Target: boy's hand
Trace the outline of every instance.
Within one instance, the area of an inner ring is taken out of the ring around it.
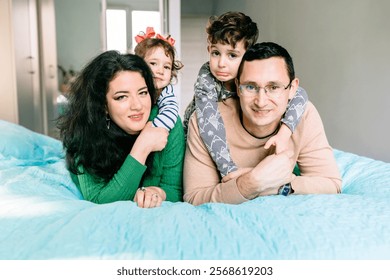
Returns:
[[[240,176],[252,170],[254,168],[239,168],[238,170],[228,173],[227,175],[222,178],[221,182],[224,183],[230,180]]]
[[[286,150],[288,146],[288,142],[292,134],[291,130],[284,124],[282,124],[278,132],[275,136],[273,136],[265,143],[264,148],[268,150],[271,146],[275,146],[275,154],[279,154]]]

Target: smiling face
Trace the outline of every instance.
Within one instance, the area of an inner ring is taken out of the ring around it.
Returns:
[[[171,81],[172,73],[172,58],[168,55],[166,55],[165,50],[161,47],[155,47],[147,52],[144,58],[150,67],[153,73],[154,78],[156,87],[158,92],[161,93],[162,89],[166,87]]]
[[[231,45],[218,43],[209,45],[208,49],[210,57],[210,70],[214,77],[218,80],[222,82],[227,82],[232,81],[236,78],[239,66],[245,51],[244,45],[243,41],[238,41],[234,49]]]
[[[291,86],[284,90],[280,96],[269,98],[264,91],[264,87],[275,84],[279,84],[285,87],[290,83],[286,65],[284,59],[279,57],[270,57],[272,58],[249,61],[245,61],[243,67],[240,79],[237,83],[237,87],[241,84],[251,84],[262,88],[259,93],[254,96],[246,96],[238,90],[238,94],[240,98],[240,103],[243,114],[243,124],[247,131],[258,137],[263,137],[270,134],[275,131],[281,120],[282,116],[286,110],[288,102],[294,95],[298,87],[299,82],[297,78],[291,82]]]
[[[140,132],[145,126],[148,120],[151,110],[151,100],[145,80],[139,72],[129,71],[122,71],[117,73],[113,80],[109,84],[109,88],[106,95],[107,107],[107,111],[112,121],[116,123],[119,127],[127,133],[132,135],[139,134]]]

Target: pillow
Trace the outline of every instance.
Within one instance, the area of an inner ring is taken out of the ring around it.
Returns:
[[[346,152],[338,150],[334,150],[335,157],[343,180],[342,190],[342,194],[364,195],[383,196],[390,197],[390,163],[385,162]]]
[[[0,159],[9,159],[32,160],[42,160],[46,161],[55,158],[63,158],[63,147],[60,141],[45,135],[34,132],[22,126],[1,120],[0,121],[0,129],[1,133],[0,142]]]

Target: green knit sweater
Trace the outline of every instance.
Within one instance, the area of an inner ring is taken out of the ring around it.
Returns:
[[[161,187],[166,193],[166,200],[171,202],[182,201],[183,190],[182,187],[182,177],[183,163],[185,148],[184,132],[180,118],[178,118],[174,127],[169,133],[167,146],[161,151],[154,153],[152,165],[146,176],[142,179],[147,167],[139,162],[130,155],[127,156],[121,167],[111,180],[107,183],[102,180],[96,180],[91,174],[85,173],[83,169],[80,170],[83,174],[76,175],[71,173],[73,180],[83,195],[84,199],[100,204],[123,200],[133,200],[136,192],[139,187],[156,186]],[[158,108],[154,105],[149,120],[153,119],[158,113]]]

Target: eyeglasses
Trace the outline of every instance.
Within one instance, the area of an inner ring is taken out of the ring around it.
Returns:
[[[284,90],[288,89],[291,85],[291,80],[290,83],[286,86],[281,85],[281,84],[274,83],[264,86],[266,87],[262,87],[252,84],[243,84],[239,85],[239,88],[242,94],[243,95],[249,97],[254,97],[259,94],[261,89],[263,88],[265,93],[267,97],[272,98],[276,98],[280,96],[283,92]]]

